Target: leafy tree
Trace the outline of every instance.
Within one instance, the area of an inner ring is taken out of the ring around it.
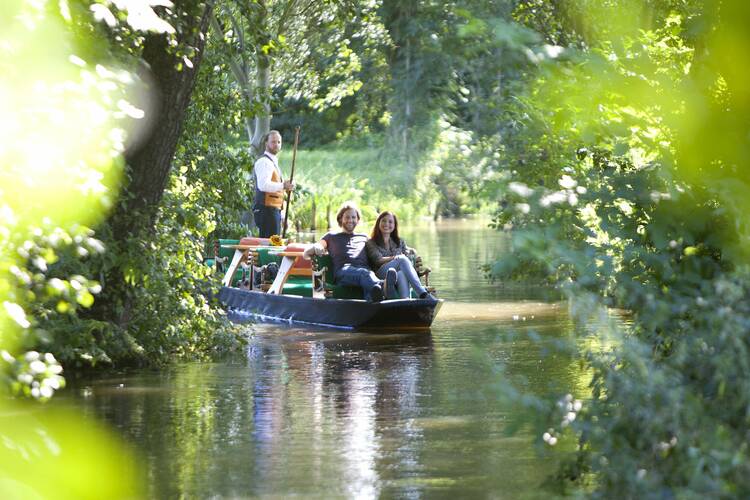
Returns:
[[[122,9],[116,17],[105,4],[85,2],[44,2],[13,0],[0,6],[3,103],[3,146],[0,150],[0,314],[0,385],[4,391],[45,401],[64,385],[60,357],[69,368],[73,359],[88,363],[99,354],[91,337],[93,321],[81,322],[78,314],[90,307],[102,286],[91,278],[100,278],[89,266],[104,247],[90,228],[100,223],[114,202],[128,129],[141,112],[132,104],[133,74],[118,65],[129,58],[112,59],[96,19],[115,27],[121,17],[136,41],[147,31],[169,32],[173,27],[159,18],[147,2],[118,2]],[[43,411],[6,396],[0,398],[3,442],[0,452],[0,480],[3,496],[53,498],[136,497],[144,494],[137,486],[138,473],[128,450],[120,446],[109,433],[76,413],[53,408]],[[65,344],[68,333],[81,342]],[[73,354],[57,348],[69,347]]]
[[[435,132],[431,129],[437,111],[447,105],[446,92],[451,80],[451,63],[443,51],[448,43],[443,39],[451,34],[450,22],[455,20],[450,4],[444,8],[440,2],[408,2],[384,1],[381,8],[381,16],[393,42],[388,53],[388,63],[390,72],[391,97],[389,102],[390,114],[390,136],[395,150],[404,156],[414,158],[429,147]],[[428,132],[423,139],[415,133],[421,130]]]
[[[599,332],[608,347],[583,353],[582,359],[592,372],[591,398],[577,404],[570,395],[549,400],[525,400],[539,426],[539,441],[548,446],[577,440],[577,454],[560,471],[557,485],[583,487],[596,497],[746,496],[749,488],[744,437],[747,431],[747,310],[746,203],[739,195],[745,184],[744,143],[738,136],[749,131],[744,87],[731,55],[748,47],[747,36],[739,34],[748,14],[741,2],[621,2],[593,5],[572,25],[564,18],[556,18],[574,46],[553,64],[543,64],[528,94],[520,97],[515,113],[524,125],[516,136],[540,145],[525,169],[514,168],[504,188],[508,205],[497,214],[497,227],[512,228],[515,257],[497,263],[493,272],[499,277],[511,276],[515,268],[531,260],[568,293],[574,310],[582,320],[610,305],[628,310],[629,328]],[[573,4],[554,3],[538,20]],[[534,25],[523,8],[521,19]]]
[[[363,84],[355,77],[361,66],[360,57],[349,47],[357,24],[370,22],[369,7],[355,2],[298,0],[265,1],[228,3],[212,18],[212,30],[225,45],[222,51],[224,61],[238,87],[243,105],[243,121],[247,138],[254,153],[259,154],[263,135],[270,129],[274,89],[281,89],[289,97],[308,100],[315,110],[340,105],[341,100],[357,91]]]
[[[41,165],[64,165],[69,175],[62,177],[20,169],[20,164],[9,171],[9,185],[18,184],[15,175],[30,176],[29,186],[41,186],[34,198],[17,191],[10,200],[13,211],[22,210],[31,229],[15,232],[18,239],[7,240],[8,255],[14,255],[14,248],[26,247],[21,255],[27,262],[7,261],[5,269],[21,269],[8,282],[14,284],[16,318],[29,325],[18,345],[24,349],[49,349],[67,366],[88,366],[103,362],[162,362],[174,355],[197,356],[223,345],[224,325],[220,310],[210,307],[202,291],[206,270],[200,266],[202,239],[195,236],[211,231],[206,215],[179,177],[170,179],[172,158],[193,81],[187,69],[198,70],[202,46],[200,32],[206,30],[211,3],[183,3],[178,9],[161,11],[173,24],[167,23],[143,2],[118,2],[119,10],[107,3],[74,2],[34,7],[78,36],[58,50],[69,67],[38,80],[43,82],[62,74],[69,78],[52,86],[58,90],[48,93],[50,104],[39,109],[60,110],[57,116],[68,116],[69,128],[59,130],[39,125],[38,140],[58,142],[62,146],[40,147],[40,151],[57,151],[56,160],[44,159],[34,163]],[[162,91],[153,108],[134,98],[142,80]],[[47,387],[41,392],[41,381],[33,377],[16,391],[49,397]],[[139,118],[162,130],[145,137],[143,128],[125,132]],[[30,367],[21,355],[10,366],[12,378]],[[115,66],[136,69],[142,53],[151,66],[151,74],[142,66],[140,79],[132,72]],[[62,196],[67,207],[53,216],[45,199],[57,200]],[[120,167],[124,169],[123,195],[116,205]],[[179,202],[162,196],[169,181],[170,191],[182,193]],[[11,73],[17,82],[27,78],[17,67]],[[28,143],[21,126],[17,145]],[[128,146],[127,165],[123,166],[121,157]],[[164,320],[172,322],[166,329],[160,326]],[[22,197],[40,202],[21,203]],[[90,227],[97,227],[96,240]],[[105,211],[114,209],[104,221]]]
[[[433,205],[434,215],[453,216],[480,211],[483,204],[476,195],[494,182],[493,170],[498,171],[498,158],[491,152],[514,133],[515,122],[508,115],[509,104],[521,93],[536,59],[548,57],[538,34],[510,21],[514,2],[465,0],[452,2],[424,2],[417,4],[384,2],[381,11],[394,43],[388,59],[391,68],[390,133],[395,151],[404,154],[408,149],[411,169],[424,165],[437,189],[437,202]],[[466,140],[455,141],[456,134]],[[455,132],[448,133],[445,124]]]

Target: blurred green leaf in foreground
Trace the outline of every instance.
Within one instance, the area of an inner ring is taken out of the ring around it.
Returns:
[[[90,307],[101,286],[83,276],[47,279],[46,274],[62,252],[74,252],[80,258],[104,250],[89,228],[100,222],[114,201],[127,134],[125,126],[145,113],[128,102],[127,91],[133,88],[134,78],[130,72],[104,63],[106,56],[93,38],[99,23],[117,22],[106,6],[96,3],[89,9],[88,2],[5,0],[0,7],[0,125],[0,356],[0,444],[0,498],[130,498],[139,496],[133,457],[113,436],[73,412],[59,412],[28,400],[11,399],[13,395],[44,401],[63,385],[62,368],[52,354],[31,350],[32,346],[49,344],[49,333],[37,328],[37,317]],[[153,2],[121,2],[124,12],[131,8],[147,9],[153,16],[134,18],[159,20],[150,7]]]

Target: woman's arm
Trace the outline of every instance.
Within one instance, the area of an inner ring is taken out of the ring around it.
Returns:
[[[365,247],[368,259],[371,265],[375,269],[377,269],[384,264],[392,260],[393,257],[384,256],[382,250],[374,241],[370,239],[366,243]]]
[[[404,239],[401,239],[400,242],[399,249],[400,253],[409,257],[411,256],[415,256],[416,258],[417,253],[415,249],[407,245]]]

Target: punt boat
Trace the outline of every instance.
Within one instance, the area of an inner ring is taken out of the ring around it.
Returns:
[[[307,244],[272,245],[267,238],[244,238],[240,240],[220,240],[213,264],[219,268],[230,259],[217,299],[231,311],[263,320],[316,325],[345,329],[368,330],[428,330],[444,302],[439,299],[404,298],[371,302],[363,300],[360,288],[340,286],[332,282],[332,260],[326,255],[307,260],[302,257]],[[417,271],[425,281],[429,281],[429,269],[418,266]]]

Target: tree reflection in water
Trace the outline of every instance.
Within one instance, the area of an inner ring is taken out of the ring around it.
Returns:
[[[461,227],[436,232],[433,227],[407,237],[420,244],[427,261],[436,271],[435,281],[447,301],[429,334],[369,334],[272,324],[248,325],[255,332],[245,352],[224,362],[180,365],[165,371],[143,371],[92,381],[73,381],[73,389],[56,404],[69,401],[110,422],[141,452],[150,475],[149,492],[153,498],[285,496],[367,498],[377,497],[519,495],[534,494],[553,468],[554,457],[539,455],[527,430],[508,436],[508,421],[526,419],[501,396],[511,380],[522,390],[534,395],[569,390],[585,398],[586,374],[581,372],[573,354],[556,348],[575,341],[574,326],[557,300],[545,301],[537,291],[519,299],[520,288],[511,290],[487,283],[476,269],[501,235],[475,226],[471,231]]]

